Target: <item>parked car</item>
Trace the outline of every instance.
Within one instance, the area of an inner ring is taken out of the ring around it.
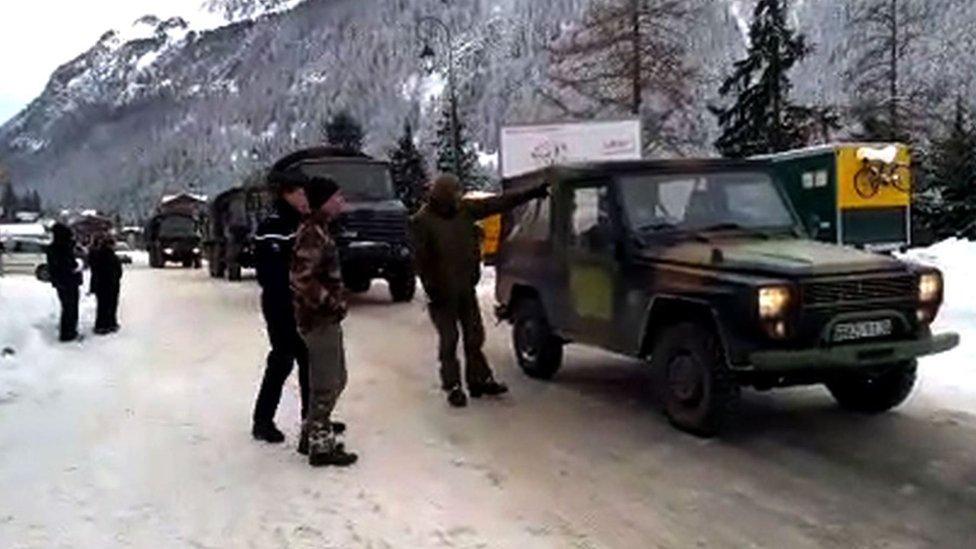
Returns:
[[[503,239],[496,262],[498,314],[513,324],[513,342],[518,363],[530,377],[551,379],[563,364],[563,345],[573,341],[646,360],[650,390],[660,395],[667,416],[676,427],[704,436],[718,433],[738,398],[741,385],[764,389],[824,383],[841,407],[863,413],[881,413],[904,402],[916,382],[916,358],[956,348],[960,337],[953,333],[933,334],[931,327],[943,301],[942,274],[936,269],[904,262],[893,257],[810,239],[775,178],[775,166],[764,160],[676,160],[586,164],[552,168],[504,181],[505,188],[530,187],[544,181],[552,182],[551,197],[523,206],[503,219]]]
[[[118,241],[115,245],[116,254],[122,264],[133,264],[133,251],[127,242],[123,241]]]
[[[24,274],[33,275],[39,279],[47,280],[46,247],[51,242],[45,239],[29,237],[14,237],[3,242],[4,251],[0,256],[0,274]]]

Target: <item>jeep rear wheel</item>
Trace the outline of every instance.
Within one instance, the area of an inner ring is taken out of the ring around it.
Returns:
[[[556,374],[562,365],[563,349],[563,342],[552,331],[541,303],[537,299],[529,298],[520,301],[517,305],[513,327],[513,342],[518,363],[521,368],[529,377],[548,380]]]
[[[911,393],[916,381],[916,363],[911,361],[894,365],[878,375],[850,375],[826,384],[828,389],[841,407],[854,412],[869,414],[883,413],[903,403]]]
[[[718,434],[736,407],[739,397],[739,387],[728,368],[720,341],[714,331],[695,323],[683,323],[665,329],[658,337],[652,355],[652,367],[664,398],[665,413],[672,424],[680,429],[699,436],[709,437]]]

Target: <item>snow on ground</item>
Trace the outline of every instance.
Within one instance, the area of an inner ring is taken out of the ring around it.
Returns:
[[[904,258],[937,267],[943,272],[945,288],[945,303],[933,327],[934,332],[953,331],[960,333],[962,340],[959,347],[948,353],[922,360],[920,371],[922,392],[935,394],[948,405],[976,413],[976,330],[976,287],[972,278],[976,273],[976,243],[964,240],[950,239],[928,248],[911,251]]]
[[[436,343],[421,301],[392,305],[382,284],[355,298],[346,329],[350,383],[336,413],[351,424],[347,442],[362,458],[351,470],[313,470],[293,451],[298,422],[296,386],[290,379],[277,418],[289,441],[281,447],[254,443],[248,433],[251,405],[267,345],[260,319],[256,285],[211,281],[203,270],[147,270],[144,256],[125,272],[120,334],[67,345],[55,343],[57,302],[52,288],[27,277],[0,277],[0,349],[10,346],[17,354],[0,359],[0,547],[388,547],[431,548],[773,547],[808,548],[964,546],[976,536],[972,515],[976,505],[976,416],[969,412],[976,397],[968,361],[976,334],[976,301],[965,286],[975,247],[951,241],[911,256],[946,267],[948,302],[939,327],[963,332],[965,348],[924,362],[917,396],[895,412],[869,419],[840,412],[821,388],[746,394],[739,431],[719,440],[704,441],[675,431],[644,399],[638,363],[581,348],[567,348],[567,364],[551,384],[525,379],[513,364],[507,327],[490,322],[493,270],[486,270],[480,289],[488,331],[487,355],[513,392],[502,400],[475,401],[465,410],[449,410],[436,386]],[[90,333],[93,302],[86,297],[80,327]]]

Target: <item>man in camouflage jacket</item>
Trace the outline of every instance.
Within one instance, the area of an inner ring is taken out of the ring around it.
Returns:
[[[303,427],[303,439],[307,440],[309,463],[313,466],[332,465],[349,466],[357,460],[356,454],[346,452],[343,444],[337,442],[331,414],[346,385],[347,379],[341,323],[346,314],[345,290],[342,284],[338,250],[328,226],[343,210],[345,202],[338,185],[330,179],[312,178],[306,186],[306,193],[312,213],[298,228],[290,272],[296,322],[309,352],[309,411]]]

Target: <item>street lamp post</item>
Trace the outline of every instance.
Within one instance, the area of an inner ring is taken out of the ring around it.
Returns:
[[[424,45],[420,57],[427,65],[428,70],[432,71],[436,56],[431,44],[431,35],[438,30],[444,34],[445,41],[448,57],[448,83],[450,130],[451,135],[455,175],[461,177],[461,161],[460,128],[458,112],[454,60],[453,41],[453,35],[448,25],[434,15],[421,18],[418,22],[418,36]]]

